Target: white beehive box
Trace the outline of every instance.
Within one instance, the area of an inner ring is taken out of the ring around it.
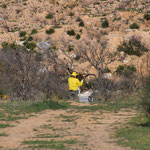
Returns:
[[[93,91],[87,91],[85,92],[84,92],[78,95],[79,97],[79,102],[90,103],[88,102],[93,102]]]

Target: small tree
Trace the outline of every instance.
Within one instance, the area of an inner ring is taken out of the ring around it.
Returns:
[[[105,19],[102,23],[102,27],[104,28],[108,28],[109,27],[109,23],[107,19]]]
[[[101,34],[97,33],[94,36],[91,32],[90,35],[87,39],[83,39],[80,43],[78,47],[79,51],[80,57],[86,61],[88,61],[90,64],[92,66],[97,70],[99,78],[100,76],[101,78],[103,74],[108,67],[108,65],[114,61],[120,60],[122,59],[119,54],[120,53],[114,52],[109,52],[109,50],[107,48],[107,40],[101,40]],[[97,40],[92,40],[91,38],[95,38]]]
[[[93,89],[98,90],[104,98],[106,100],[110,97],[111,93],[110,91],[113,90],[113,82],[110,81],[112,80],[106,79],[103,76],[108,67],[108,65],[114,61],[119,61],[123,59],[124,58],[120,56],[119,53],[115,52],[110,52],[107,48],[107,40],[101,40],[101,34],[95,32],[95,33],[90,32],[88,37],[80,42],[79,47],[78,45],[80,59],[82,59],[85,61],[89,62],[90,65],[94,67],[98,74],[98,76],[97,78],[92,85],[93,85]]]

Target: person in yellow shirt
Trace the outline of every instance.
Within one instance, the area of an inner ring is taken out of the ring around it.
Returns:
[[[82,86],[83,84],[83,80],[80,81],[76,76],[79,75],[75,72],[73,72],[69,78],[68,81],[69,89],[70,97],[73,98],[77,98],[78,92],[78,88]]]

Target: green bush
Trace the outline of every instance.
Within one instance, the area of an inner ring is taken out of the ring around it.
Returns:
[[[148,21],[150,20],[150,14],[149,13],[145,13],[147,14],[144,14],[144,19]]]
[[[78,54],[76,57],[75,57],[76,62],[77,61],[81,58]]]
[[[30,35],[27,39],[27,41],[32,41],[33,39],[32,35],[31,37]]]
[[[130,28],[133,29],[139,29],[139,25],[136,23],[134,23],[130,25]]]
[[[1,4],[0,7],[5,8],[7,8],[7,5],[5,4]]]
[[[141,42],[141,40],[133,36],[133,37],[130,38],[129,42],[125,42],[125,40],[122,45],[121,45],[116,49],[120,52],[122,52],[122,51],[129,55],[131,55],[140,56],[144,54],[144,52],[147,52],[148,50],[148,49],[144,47],[144,46]]]
[[[82,21],[80,21],[79,25],[80,27],[84,27],[84,22]]]
[[[52,28],[51,28],[47,30],[46,29],[46,34],[52,34],[56,31]]]
[[[73,30],[68,30],[67,33],[69,36],[75,36],[76,35],[74,30],[72,29]]]
[[[24,44],[27,49],[29,49],[34,50],[37,46],[35,42],[30,42],[26,41]]]
[[[2,45],[3,48],[11,48],[15,49],[19,47],[19,46],[14,43],[3,42]]]
[[[116,70],[117,75],[121,75],[127,77],[132,76],[130,75],[134,75],[132,74],[136,72],[136,68],[133,66],[126,65],[122,66],[124,65],[119,65],[117,69]]]
[[[71,16],[74,16],[74,14],[75,13],[71,12],[70,11],[69,16],[73,17]]]
[[[34,34],[38,33],[37,29],[32,29],[31,34]]]
[[[8,42],[2,42],[1,46],[2,44],[2,48],[6,48],[9,44]]]
[[[47,14],[45,18],[48,19],[52,19],[53,18],[53,14],[52,13],[48,13],[50,14]]]
[[[102,23],[102,27],[104,28],[108,28],[109,27],[109,23],[107,19],[105,19]]]
[[[21,31],[19,34],[20,37],[22,37],[26,36],[27,32],[26,34],[26,31]]]
[[[108,68],[105,68],[104,71],[104,73],[110,73],[112,71]]]
[[[78,40],[80,39],[80,35],[78,33],[76,36],[77,41]]]
[[[70,52],[74,50],[73,46],[69,45],[68,48],[68,50],[66,51]]]
[[[83,21],[82,20],[79,16],[76,21],[79,22]]]
[[[27,39],[27,37],[23,37],[19,40],[22,41],[26,41]]]

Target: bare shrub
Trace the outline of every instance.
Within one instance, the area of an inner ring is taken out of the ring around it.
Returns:
[[[107,49],[107,44],[108,44],[107,40],[101,40],[101,34],[97,33],[98,34],[89,33],[89,37],[87,39],[83,39],[78,46],[78,52],[81,60],[82,59],[86,61],[90,63],[89,64],[95,68],[98,74],[98,77],[101,78],[107,69],[109,64],[115,61],[119,61],[123,59],[125,59],[119,54],[121,53],[116,52],[112,52]]]
[[[49,71],[45,71],[42,75],[41,73],[40,91],[44,93],[46,97],[46,99],[50,98],[54,96],[57,96],[59,99],[66,98],[68,94],[68,91],[66,85],[67,87],[67,80],[65,79],[65,75],[63,80],[61,75],[60,77],[60,75],[55,73],[56,72]]]
[[[146,79],[145,77],[145,81],[143,86],[144,88],[143,87],[143,92],[141,97],[141,101],[140,104],[145,113],[150,120],[150,77],[149,75]]]
[[[9,94],[15,98],[21,98],[24,100],[26,100],[30,98],[34,98],[36,93],[37,93],[37,85],[39,81],[38,74],[40,67],[40,63],[35,59],[35,55],[33,51],[27,51],[24,47],[18,46],[14,44],[10,44],[8,45],[0,51],[0,61],[4,68],[2,72],[4,84],[7,88],[11,89],[11,93]]]
[[[98,74],[98,75],[97,79],[94,80],[92,84],[92,88],[96,91],[97,89],[99,96],[100,94],[102,98],[103,97],[104,100],[108,100],[111,96],[111,94],[114,89],[114,85],[113,81],[110,80],[103,77],[104,74],[107,69],[109,64],[115,61],[119,61],[125,59],[117,52],[112,52],[107,49],[107,40],[104,39],[103,41],[101,38],[101,34],[89,33],[89,35],[87,39],[82,40],[79,46],[78,46],[80,59],[82,59],[88,62],[89,62],[90,65],[94,67]]]

